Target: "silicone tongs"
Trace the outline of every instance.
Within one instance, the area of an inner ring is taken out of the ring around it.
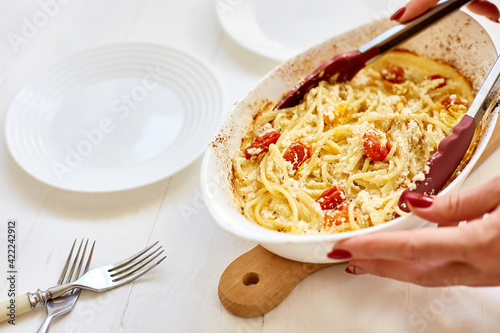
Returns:
[[[461,120],[453,129],[452,133],[441,141],[438,146],[438,151],[429,157],[426,163],[429,168],[424,180],[416,182],[416,188],[412,190],[407,189],[401,196],[399,202],[399,207],[405,211],[409,211],[405,198],[408,193],[412,192],[430,195],[434,195],[441,190],[459,165],[469,146],[472,141],[475,132],[475,128],[478,126],[486,112],[500,105],[500,56],[496,61],[468,110]]]
[[[422,15],[405,24],[399,24],[390,29],[359,48],[359,49],[339,54],[322,64],[290,90],[274,108],[279,109],[296,106],[302,99],[305,94],[323,80],[328,80],[333,76],[338,75],[335,81],[340,82],[352,79],[357,72],[381,55],[435,23],[437,21],[458,9],[472,0],[448,0],[446,1],[441,1]]]

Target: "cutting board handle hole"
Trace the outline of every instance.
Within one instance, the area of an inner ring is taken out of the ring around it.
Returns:
[[[249,286],[256,285],[259,281],[260,278],[258,273],[252,272],[247,272],[243,277],[242,281],[245,286]]]

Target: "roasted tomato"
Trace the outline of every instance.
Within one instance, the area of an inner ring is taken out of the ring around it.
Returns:
[[[366,154],[371,160],[376,161],[381,161],[385,159],[389,153],[391,149],[391,145],[387,135],[384,131],[374,129],[370,128],[363,136],[363,147]]]
[[[300,140],[296,140],[288,147],[283,156],[284,159],[289,162],[293,164],[293,169],[296,170],[306,161],[311,157],[311,146],[303,143]]]
[[[405,72],[404,68],[398,65],[391,63],[390,63],[386,65],[386,66],[382,71],[382,75],[383,79],[388,81],[392,83],[396,83],[399,84],[405,82]]]
[[[324,191],[316,201],[318,203],[319,203],[322,210],[327,210],[335,208],[340,204],[344,202],[346,198],[344,189],[334,186]]]
[[[427,78],[430,80],[443,79],[444,79],[444,82],[438,85],[435,89],[441,88],[445,86],[446,86],[447,82],[446,83],[447,79],[447,78],[444,77],[438,74],[437,75],[433,75]]]
[[[452,98],[451,96],[447,96],[441,103],[444,109],[448,110],[452,105],[461,105],[467,107],[467,102],[457,98]]]
[[[270,145],[276,143],[280,137],[280,133],[277,131],[270,131],[255,137],[252,141],[249,147],[245,148],[245,153],[246,159],[250,159],[258,157],[259,155],[268,151]]]
[[[337,209],[333,210],[328,210],[325,214],[324,221],[324,225],[325,227],[329,227],[334,225],[338,226],[345,222],[349,222],[348,205],[349,204],[343,203]]]

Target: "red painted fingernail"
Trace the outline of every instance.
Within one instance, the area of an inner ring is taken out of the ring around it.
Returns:
[[[368,273],[361,268],[362,267],[354,266],[349,266],[347,267],[346,267],[345,271],[350,274],[357,275],[363,275]]]
[[[491,17],[489,17],[487,18],[496,23],[500,23],[499,18]]]
[[[329,258],[339,260],[347,259],[351,258],[351,254],[347,251],[338,249],[336,249],[326,255],[329,257]]]
[[[427,208],[431,206],[433,202],[433,197],[420,193],[409,193],[405,196],[407,201],[411,206],[418,208]]]
[[[397,21],[398,20],[402,17],[406,10],[406,7],[403,7],[401,8],[392,15],[390,19],[393,20]]]

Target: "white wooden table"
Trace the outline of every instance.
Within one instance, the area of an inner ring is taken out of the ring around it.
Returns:
[[[132,41],[161,43],[188,52],[211,63],[224,83],[226,105],[230,106],[278,63],[248,51],[236,43],[221,29],[211,1],[205,0],[75,0],[55,1],[3,0],[0,12],[0,169],[0,272],[0,299],[7,298],[8,284],[3,276],[7,276],[7,220],[17,219],[16,242],[18,253],[17,293],[49,287],[56,281],[73,238],[86,237],[97,240],[94,267],[118,260],[157,240],[161,241],[168,257],[159,267],[134,283],[103,294],[83,293],[74,311],[53,323],[52,332],[378,332],[497,332],[500,325],[500,288],[424,288],[409,284],[370,276],[351,276],[344,272],[344,265],[327,268],[305,279],[276,309],[261,317],[244,319],[232,316],[222,306],[216,293],[220,274],[234,259],[256,245],[227,235],[212,222],[202,201],[199,183],[200,158],[188,167],[171,177],[142,188],[107,194],[86,194],[59,190],[36,180],[21,169],[6,150],[4,131],[5,113],[13,97],[32,75],[67,54],[109,43]],[[469,188],[500,174],[500,151],[496,151],[464,184],[462,188]],[[29,314],[16,317],[15,326],[0,323],[0,331],[35,332],[45,316],[45,309],[39,308]],[[24,23],[43,9],[42,3],[52,3],[53,15],[22,41],[12,42],[12,33],[20,34]],[[500,27],[480,17],[478,21],[490,32],[496,44],[500,46]],[[394,1],[380,0],[387,4],[387,14],[397,9]]]

